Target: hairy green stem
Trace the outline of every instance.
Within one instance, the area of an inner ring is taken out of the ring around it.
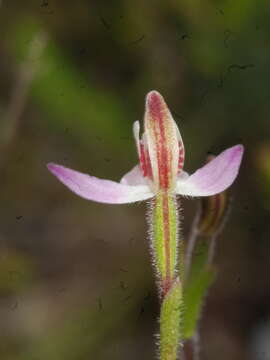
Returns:
[[[153,260],[157,271],[159,289],[161,298],[160,331],[160,360],[176,360],[179,352],[179,348],[181,340],[180,323],[183,308],[182,303],[182,290],[181,277],[179,280],[178,251],[179,240],[178,237],[178,210],[175,196],[164,190],[159,192],[151,204],[151,210],[149,218],[152,238],[151,240]],[[180,253],[180,262],[182,257]]]
[[[160,360],[176,360],[178,356],[179,352],[180,343],[181,337],[181,325],[180,321],[182,309],[182,286],[178,277],[173,283],[168,291],[164,297],[161,307],[160,324]]]

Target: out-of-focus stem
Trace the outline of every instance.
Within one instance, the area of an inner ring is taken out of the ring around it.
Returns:
[[[206,256],[202,265],[201,271],[209,269],[212,265],[217,241],[218,237],[222,231],[226,222],[230,208],[231,200],[226,192],[224,192],[213,196],[201,199],[193,222],[185,254],[185,279],[186,283],[190,279],[188,278],[192,268],[192,260],[195,247],[203,242],[206,246]],[[189,343],[192,349],[192,360],[200,360],[200,336],[198,326],[193,336],[190,340]]]
[[[191,227],[190,233],[188,238],[187,245],[185,253],[185,261],[184,274],[185,282],[188,277],[190,272],[190,270],[192,261],[192,257],[198,236],[198,226],[199,220],[201,216],[201,207],[199,206],[198,208]]]
[[[221,233],[227,221],[231,208],[232,201],[232,197],[228,197],[227,201],[226,208],[224,211],[224,213],[219,225],[215,232],[210,237],[209,242],[210,242],[208,254],[207,263],[206,265],[209,267],[213,262],[217,240],[218,237]]]
[[[200,334],[198,329],[197,329],[191,340],[192,341],[193,355],[193,360],[200,360]]]
[[[34,77],[38,69],[39,61],[43,51],[46,46],[47,42],[47,35],[43,32],[38,32],[30,43],[28,53],[26,59],[20,67],[15,81],[8,106],[4,118],[5,124],[1,140],[1,149],[6,150],[11,144],[16,135],[18,128],[20,124],[20,119],[26,104],[29,91]],[[1,150],[1,151],[3,155],[3,151]]]

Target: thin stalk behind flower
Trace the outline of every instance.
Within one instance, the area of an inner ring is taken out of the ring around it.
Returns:
[[[196,283],[201,282],[202,278],[202,275],[209,276],[210,281],[206,281],[195,301],[192,298],[193,304],[193,312],[195,315],[193,321],[193,326],[189,330],[189,335],[193,333],[187,345],[191,347],[192,353],[192,360],[199,360],[200,356],[200,343],[199,322],[201,317],[206,295],[208,290],[214,279],[214,274],[212,266],[217,239],[222,231],[227,220],[230,209],[231,201],[231,197],[228,196],[227,191],[223,192],[213,196],[201,199],[193,223],[192,228],[188,242],[186,254],[186,271],[185,286],[192,289]],[[198,255],[195,257],[195,248]],[[187,304],[187,308],[191,305]]]
[[[10,100],[4,115],[4,126],[0,138],[0,154],[1,152],[0,163],[1,167],[6,164],[7,159],[5,158],[9,149],[11,148],[17,135],[19,129],[21,125],[22,116],[27,103],[30,89],[34,79],[39,70],[40,58],[47,45],[47,34],[41,31],[36,33],[30,42],[27,51],[26,57],[22,64],[20,64],[10,97]]]
[[[224,191],[215,195],[201,198],[199,202],[196,214],[193,221],[187,243],[185,255],[185,278],[186,282],[190,273],[194,250],[198,241],[198,237],[202,237],[209,245],[208,247],[207,262],[209,266],[212,262],[214,253],[216,239],[223,229],[229,213],[231,200],[226,191]],[[206,158],[206,163],[208,163],[216,157],[211,155]]]
[[[189,275],[192,262],[192,258],[195,246],[197,241],[198,235],[198,225],[201,214],[201,206],[199,206],[193,221],[192,224],[185,251],[184,262],[184,278],[186,282]]]

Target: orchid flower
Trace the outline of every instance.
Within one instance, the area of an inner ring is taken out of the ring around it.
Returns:
[[[158,195],[160,191],[167,191],[171,194],[197,197],[214,195],[223,191],[231,185],[237,176],[243,152],[243,145],[234,146],[224,151],[213,160],[189,176],[183,169],[185,152],[183,141],[177,126],[162,96],[156,91],[151,91],[146,98],[146,108],[144,120],[145,132],[139,139],[140,126],[138,120],[133,124],[133,131],[139,157],[139,163],[118,182],[98,178],[52,163],[48,163],[48,169],[64,184],[72,191],[83,198],[103,203],[117,204],[134,202],[148,199]]]
[[[98,178],[52,163],[48,164],[49,171],[72,191],[83,198],[103,203],[119,204],[151,199],[148,218],[150,226],[152,254],[153,260],[156,270],[160,297],[162,302],[160,320],[160,360],[175,360],[177,356],[181,337],[180,324],[181,312],[183,308],[182,286],[184,275],[183,262],[183,253],[179,239],[179,231],[178,208],[176,201],[177,195],[197,197],[214,195],[223,191],[231,185],[237,176],[243,153],[243,145],[237,145],[227,149],[208,163],[190,175],[183,170],[185,154],[183,141],[178,128],[162,96],[156,91],[150,91],[146,97],[146,106],[144,118],[144,132],[140,139],[140,126],[138,120],[134,123],[133,130],[139,159],[139,163],[118,182]]]

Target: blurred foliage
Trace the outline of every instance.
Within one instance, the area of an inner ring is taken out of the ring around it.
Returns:
[[[45,50],[39,58],[34,60],[39,63],[39,70],[32,84],[32,96],[41,108],[48,113],[48,120],[52,121],[51,125],[53,128],[57,126],[72,131],[72,135],[78,137],[78,141],[89,142],[89,134],[102,134],[103,140],[120,147],[117,137],[123,137],[127,130],[126,124],[124,121],[126,115],[123,104],[120,104],[119,99],[96,86],[90,87],[91,81],[89,78],[88,84],[80,73],[64,56],[56,45],[51,40]],[[33,39],[36,33],[41,32],[41,27],[29,21],[25,20],[18,24],[18,27],[14,27],[14,43],[13,48],[19,62],[27,56],[28,45]],[[109,118],[114,118],[114,124],[110,123]]]
[[[2,293],[13,294],[19,294],[29,288],[33,281],[33,277],[35,274],[35,268],[28,257],[24,254],[19,252],[6,251],[2,251],[1,257],[0,268],[0,290]]]
[[[136,318],[136,312],[135,310],[142,301],[145,295],[145,288],[136,289],[131,298],[125,298],[123,304],[123,294],[117,292],[112,288],[108,288],[105,293],[100,296],[97,302],[96,306],[83,306],[77,311],[72,313],[61,323],[60,327],[52,329],[39,339],[30,344],[31,348],[25,354],[21,359],[48,359],[55,360],[59,359],[74,360],[79,358],[83,358],[85,354],[94,353],[95,357],[102,356],[105,350],[101,344],[110,344],[114,339],[113,332],[115,328],[124,329],[128,327],[132,329],[132,324],[125,323],[128,317],[133,323]],[[133,275],[133,286],[136,286],[134,280],[140,281],[142,277],[139,273]],[[119,304],[121,304],[121,310],[117,311]]]
[[[266,206],[270,204],[270,144],[262,144],[258,150],[258,158],[257,155],[255,160],[257,164],[257,169],[259,173],[261,182],[261,186],[260,187],[262,191],[262,200],[264,200]]]
[[[80,0],[74,3],[61,0],[19,1],[0,2],[2,31],[1,42],[0,130],[10,126],[11,137],[8,144],[0,144],[1,219],[0,234],[1,256],[0,297],[1,326],[0,357],[6,360],[51,359],[154,359],[154,342],[152,336],[156,323],[158,307],[152,297],[154,286],[147,250],[145,223],[142,206],[108,206],[86,202],[70,194],[48,174],[45,165],[49,161],[60,162],[98,176],[119,178],[135,164],[136,153],[132,138],[132,122],[143,117],[143,101],[147,91],[157,89],[164,95],[182,132],[187,156],[185,169],[190,172],[203,161],[208,151],[216,153],[241,141],[246,147],[245,161],[234,189],[235,196],[231,217],[218,245],[217,280],[206,305],[203,327],[205,358],[246,359],[251,331],[263,317],[270,317],[270,278],[264,275],[269,272],[270,235],[269,214],[269,95],[270,27],[269,23],[270,9],[267,1],[242,0],[145,2],[140,0],[135,3],[119,0],[112,2]],[[27,91],[20,112],[10,112],[17,79],[28,54],[29,44],[40,31],[47,36],[48,42],[42,53],[29,67],[37,65],[37,71]],[[200,303],[200,297],[213,274],[207,271],[197,274],[186,293],[194,310],[185,326],[185,333],[191,333]],[[184,238],[194,212],[194,204],[185,202]],[[100,311],[97,300],[106,298],[106,311]],[[8,113],[17,114],[11,121],[6,119]],[[138,267],[144,276],[137,274]]]

